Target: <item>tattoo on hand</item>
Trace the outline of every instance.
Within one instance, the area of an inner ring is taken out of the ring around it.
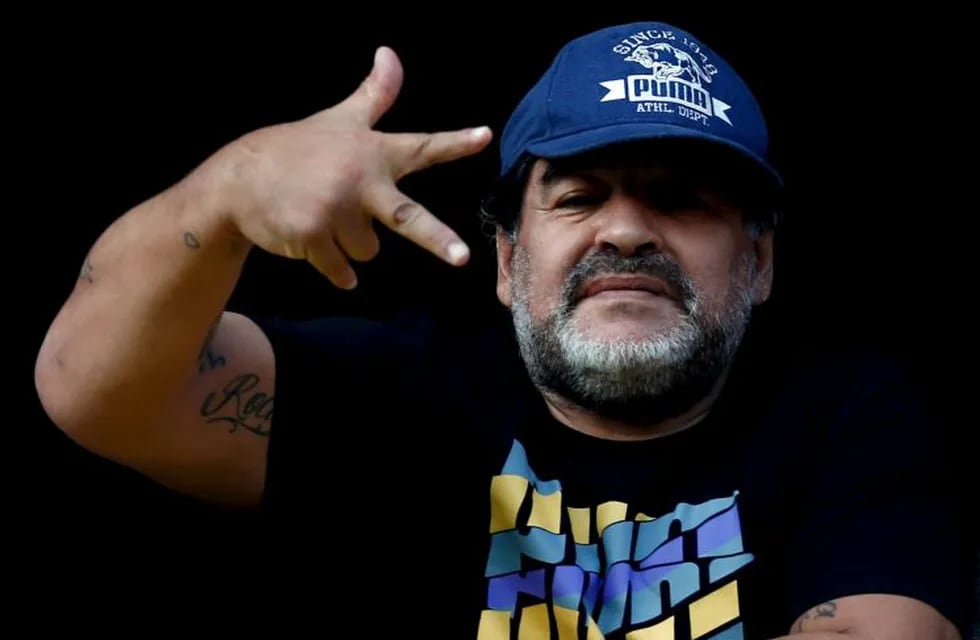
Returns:
[[[226,358],[212,349],[212,342],[220,320],[212,325],[207,335],[198,357],[199,369],[200,373],[226,365]]]
[[[259,377],[254,374],[244,374],[234,378],[221,390],[210,393],[205,399],[200,409],[201,416],[205,418],[207,423],[226,423],[230,434],[242,429],[262,437],[268,437],[273,408],[273,396],[253,389],[260,384]]]
[[[196,249],[200,248],[200,244],[198,240],[193,233],[189,232],[185,232],[183,237],[185,245],[190,248]]]

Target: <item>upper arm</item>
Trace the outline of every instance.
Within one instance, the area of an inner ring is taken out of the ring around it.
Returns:
[[[961,636],[951,621],[931,606],[918,600],[902,596],[886,594],[864,594],[844,597],[819,604],[800,615],[789,630],[790,635],[820,632],[837,633],[846,633],[860,638],[898,640],[961,640]]]
[[[252,507],[259,503],[264,489],[268,446],[271,432],[275,383],[275,359],[271,343],[259,326],[245,316],[225,311],[215,324],[201,350],[196,370],[190,373],[186,387],[172,401],[157,423],[140,432],[153,435],[142,442],[134,441],[118,449],[117,459],[165,486],[201,499],[227,505]]]
[[[811,456],[812,463],[801,471],[800,489],[792,494],[798,514],[791,536],[787,531],[784,626],[808,630],[856,628],[873,637],[958,638],[944,633],[963,627],[968,583],[964,512],[949,471],[949,460],[939,429],[915,383],[903,375],[878,375],[876,368],[867,375],[856,379],[842,375],[840,384],[852,389],[853,398],[840,405],[842,418],[818,421],[809,441],[819,446],[819,454]],[[881,634],[894,626],[927,630],[910,636]],[[818,615],[819,602],[835,602],[836,616]]]
[[[132,456],[126,462],[170,488],[214,502],[251,507],[276,503],[267,494],[296,491],[298,473],[318,473],[323,455],[330,455],[330,437],[342,426],[365,419],[367,409],[358,399],[365,384],[374,384],[379,372],[389,371],[399,363],[417,363],[426,346],[425,330],[410,319],[389,323],[346,317],[320,318],[311,322],[269,322],[261,325],[242,315],[225,312],[201,351],[198,367],[152,431],[152,441],[143,446],[128,447]],[[271,433],[277,432],[278,454],[270,454]],[[389,383],[389,396],[397,393],[396,384]],[[322,429],[325,419],[338,429]],[[302,428],[308,422],[318,428]]]

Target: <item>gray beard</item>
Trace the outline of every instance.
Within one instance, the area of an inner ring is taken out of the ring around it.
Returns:
[[[751,315],[752,303],[748,286],[752,273],[752,257],[747,255],[732,273],[730,294],[720,310],[710,311],[688,277],[664,254],[624,257],[614,253],[593,253],[571,270],[561,293],[558,306],[541,323],[534,319],[530,310],[531,273],[524,249],[515,245],[512,266],[512,315],[518,344],[532,382],[544,392],[550,393],[587,411],[631,425],[646,426],[684,413],[709,392],[734,358]],[[658,335],[646,339],[596,340],[581,334],[573,315],[582,282],[599,274],[641,273],[664,279],[679,294],[681,310],[678,323]]]

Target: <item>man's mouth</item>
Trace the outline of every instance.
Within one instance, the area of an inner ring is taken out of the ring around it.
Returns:
[[[657,296],[673,299],[674,295],[667,283],[661,279],[650,276],[633,274],[614,275],[602,276],[589,280],[582,289],[580,299],[590,297],[607,292],[628,292],[647,293]]]

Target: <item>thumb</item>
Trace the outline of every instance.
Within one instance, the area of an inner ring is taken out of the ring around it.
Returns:
[[[394,103],[401,89],[403,78],[403,69],[398,57],[392,49],[382,45],[376,50],[372,70],[363,80],[358,88],[337,106],[337,110],[347,113],[357,121],[369,126],[374,126],[377,122]]]

